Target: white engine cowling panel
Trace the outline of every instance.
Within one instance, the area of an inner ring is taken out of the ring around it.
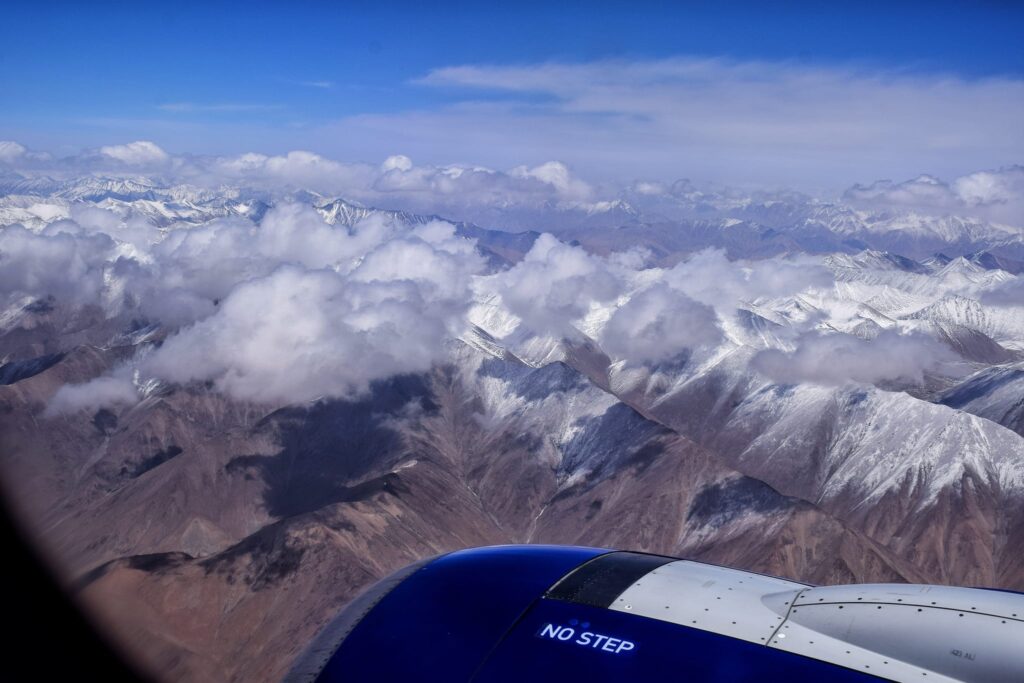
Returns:
[[[788,637],[771,645],[791,652],[813,656],[825,645],[834,651],[828,660],[843,664],[857,660],[849,652],[851,646],[883,656],[883,669],[899,661],[930,673],[933,681],[940,674],[955,680],[994,683],[1020,683],[1024,665],[1024,614],[1024,597],[1011,593],[951,587],[895,584],[821,587],[807,589],[800,594],[781,632]],[[887,671],[881,675],[896,678]],[[910,680],[900,675],[896,680]],[[920,674],[912,680],[922,680]]]
[[[667,564],[652,571],[631,586],[611,605],[611,609],[627,612],[717,633],[759,644],[766,644],[781,625],[789,606],[807,585],[703,563],[681,560]],[[763,598],[770,595],[782,607],[781,611],[764,603]]]
[[[965,681],[983,683],[1024,683],[1024,596],[1006,592],[937,586],[886,584],[818,587],[682,559],[659,567],[629,586],[611,605],[612,609],[725,635],[899,681]]]

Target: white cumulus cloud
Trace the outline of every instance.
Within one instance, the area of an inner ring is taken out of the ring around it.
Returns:
[[[138,393],[130,378],[123,372],[114,375],[99,377],[84,383],[63,385],[48,403],[44,415],[49,416],[70,413],[85,409],[93,412],[99,407],[119,405],[131,405],[137,403],[139,399]]]
[[[171,156],[152,141],[137,141],[126,144],[100,147],[100,154],[128,165],[139,166],[159,164],[169,160]]]
[[[0,163],[5,163],[9,164],[19,160],[26,154],[27,150],[24,146],[16,142],[10,141],[4,141],[0,140]]]
[[[1024,225],[1024,166],[1014,165],[995,170],[975,172],[958,177],[948,183],[936,177],[924,175],[899,183],[884,179],[867,185],[855,185],[844,193],[844,199],[858,206],[877,209],[882,208],[908,209],[933,214],[956,214],[1009,223],[1013,225]]]
[[[707,249],[678,264],[665,273],[665,281],[678,290],[698,301],[718,309],[724,314],[731,313],[738,303],[753,301],[761,297],[772,298],[789,296],[810,288],[832,286],[833,276],[815,257],[797,256],[786,259],[751,261],[729,261],[724,251],[716,249]]]
[[[945,346],[931,337],[918,333],[902,334],[895,330],[884,330],[871,341],[840,333],[828,334],[810,332],[801,336],[794,351],[767,349],[759,352],[751,359],[751,367],[773,380],[782,383],[797,383],[806,382],[829,385],[839,385],[851,382],[869,384],[887,381],[904,381],[921,384],[926,372],[938,369],[943,363],[955,360],[953,353]]]
[[[578,247],[566,245],[549,234],[542,234],[521,262],[496,278],[496,287],[508,309],[522,320],[527,327],[536,333],[571,334],[572,322],[582,317],[593,303],[612,300],[620,293],[621,285],[606,263]]]
[[[0,299],[13,296],[51,297],[80,304],[95,304],[99,302],[104,285],[104,271],[113,254],[115,243],[110,237],[103,233],[74,235],[53,225],[47,234],[38,234],[18,225],[0,228]]]
[[[427,371],[442,356],[445,340],[461,332],[469,299],[470,277],[484,266],[472,243],[457,237],[449,224],[433,223],[398,236],[371,223],[362,234],[329,227],[291,207],[263,222],[272,234],[254,238],[257,257],[274,254],[266,263],[284,263],[268,274],[247,280],[231,288],[214,313],[179,331],[143,361],[142,374],[173,382],[212,380],[219,389],[241,399],[264,402],[302,402],[322,396],[351,396],[365,390],[372,381],[397,374]]]
[[[600,340],[603,349],[613,356],[641,362],[656,362],[668,359],[687,349],[717,344],[723,337],[716,314],[712,308],[696,301],[663,283],[659,282],[631,296],[628,301],[614,312],[602,330]]]

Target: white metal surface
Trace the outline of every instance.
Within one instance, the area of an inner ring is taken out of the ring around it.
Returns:
[[[627,612],[730,636],[764,645],[781,625],[789,606],[805,585],[793,582],[696,562],[681,560],[664,565],[651,572],[632,585],[613,602],[611,609]],[[767,596],[773,597],[769,604],[762,600]]]
[[[706,564],[681,560],[659,567],[631,585],[613,602],[611,609],[709,631],[851,668],[897,681],[1004,683],[1024,683],[1024,595],[995,591],[937,586],[875,584],[817,587]]]
[[[1001,591],[945,586],[910,584],[858,584],[850,585],[814,587],[802,594],[797,605],[834,602],[865,602],[903,604],[910,604],[918,606],[935,606],[964,611],[989,614],[1006,618],[1024,619],[1024,595]]]
[[[803,610],[796,608],[797,614],[789,617],[769,644],[770,647],[859,670],[896,681],[922,681],[951,683],[962,680],[977,680],[955,678],[944,675],[933,668],[906,661],[884,650],[880,651],[874,648],[875,642],[858,642],[842,632],[843,627],[855,622],[867,630],[873,630],[888,637],[895,644],[905,643],[907,639],[916,639],[917,635],[911,632],[897,634],[891,629],[890,614],[871,613],[873,606],[861,603],[839,610],[837,605],[829,605],[831,610],[851,618],[849,623],[841,625],[835,622],[827,624],[824,631],[818,630],[831,615],[817,615],[823,618],[809,618],[805,624],[793,618],[804,618]],[[814,607],[819,611],[823,611],[824,607]],[[839,626],[834,631],[830,626]]]
[[[993,683],[1024,683],[1024,596],[1002,592],[938,586],[900,585],[864,585],[811,588],[801,593],[779,634],[788,637],[774,640],[769,646],[874,672],[884,668],[882,675],[901,681],[922,680],[921,671],[928,672],[929,680],[939,680],[940,674],[952,680]],[[898,663],[902,663],[900,675],[894,673]]]

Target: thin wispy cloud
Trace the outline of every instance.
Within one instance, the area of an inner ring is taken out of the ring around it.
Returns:
[[[334,81],[324,80],[314,80],[310,81],[300,81],[296,83],[298,85],[311,88],[322,89],[333,89],[335,85]]]
[[[811,196],[786,189],[754,192],[736,186],[683,180],[671,183],[651,182],[649,168],[638,178],[617,182],[594,178],[589,169],[552,160],[532,166],[522,164],[501,169],[474,162],[436,165],[402,154],[391,154],[376,162],[336,159],[303,149],[275,155],[252,152],[225,155],[173,154],[149,139],[84,148],[76,154],[57,154],[30,148],[16,141],[0,141],[0,172],[12,171],[30,176],[41,174],[62,178],[81,173],[123,175],[149,167],[178,182],[218,187],[226,183],[276,190],[286,187],[306,189],[376,205],[447,216],[497,227],[519,228],[518,210],[533,228],[547,227],[547,209],[552,207],[587,214],[618,210],[649,212],[662,216],[692,217],[691,209],[699,203],[709,212],[713,203],[725,212],[738,198],[758,196],[762,202],[799,196],[802,203]],[[878,179],[820,195],[815,201],[840,202],[848,207],[869,212],[910,211],[933,216],[957,216],[995,223],[993,228],[1011,235],[1024,224],[1024,166],[1010,165],[947,178],[917,174],[901,182]],[[186,126],[197,136],[212,129],[200,116],[183,121],[149,121],[167,132]],[[122,130],[130,120],[92,121],[93,125]],[[324,129],[295,122],[296,137]],[[224,122],[218,130],[228,133],[232,129]]]
[[[1024,156],[1024,140],[1016,113],[1024,104],[1024,80],[1009,77],[974,79],[955,76],[848,67],[813,68],[792,63],[740,62],[717,59],[678,58],[652,61],[604,61],[584,63],[548,63],[520,66],[452,66],[431,71],[413,83],[452,95],[455,102],[441,109],[352,118],[338,124],[338,129],[354,136],[390,130],[410,143],[402,148],[422,158],[425,151],[414,146],[421,139],[456,156],[481,148],[493,155],[484,162],[508,165],[513,152],[521,157],[541,151],[581,168],[659,178],[687,176],[755,183],[838,184],[882,176],[908,177],[926,170],[941,175],[956,175],[974,168],[1015,163]]]
[[[158,105],[158,109],[168,112],[177,113],[233,113],[278,111],[284,109],[284,105],[276,104],[244,103],[205,103],[183,102],[175,102]]]
[[[222,153],[274,148],[307,149],[330,158],[376,162],[398,151],[429,165],[477,164],[492,168],[534,167],[556,158],[591,181],[619,183],[638,179],[666,184],[682,178],[769,189],[787,187],[828,195],[882,178],[905,180],[922,174],[953,179],[974,171],[1010,167],[1024,160],[1024,141],[1017,114],[1024,106],[1024,79],[1010,76],[982,78],[860,66],[808,66],[790,62],[744,61],[679,57],[660,60],[626,60],[518,65],[457,65],[429,70],[394,91],[400,104],[341,115],[318,113],[301,126],[280,120],[280,111],[302,111],[303,107],[262,102],[168,102],[159,106],[167,121],[118,122],[120,134],[187,149],[206,144]],[[324,80],[288,81],[296,88],[348,90],[359,84]],[[235,113],[230,129],[220,124]]]

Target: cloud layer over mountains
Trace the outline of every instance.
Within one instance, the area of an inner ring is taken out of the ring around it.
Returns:
[[[927,175],[899,183],[886,180],[876,182],[866,186],[857,185],[844,192],[844,198],[858,205],[871,208],[892,207],[912,209],[927,213],[947,212],[954,214],[979,216],[986,219],[1015,224],[1019,224],[1024,213],[1024,166],[1015,165],[996,171],[980,171],[957,178],[949,183]]]
[[[273,404],[304,402],[323,396],[355,396],[373,381],[397,374],[425,372],[444,359],[445,342],[467,332],[468,312],[479,292],[494,292],[522,335],[571,339],[587,328],[611,357],[638,364],[665,362],[686,351],[708,355],[737,342],[726,330],[734,326],[737,306],[832,290],[833,274],[814,257],[743,262],[729,261],[721,251],[705,250],[671,268],[647,268],[627,255],[597,256],[543,234],[519,263],[505,270],[488,270],[473,241],[456,235],[452,224],[436,221],[411,227],[372,214],[349,229],[329,225],[311,207],[285,203],[271,210],[258,225],[242,219],[219,219],[203,226],[164,231],[136,222],[121,222],[100,208],[80,212],[77,220],[60,220],[37,233],[16,225],[0,230],[0,281],[8,314],[36,301],[99,309],[106,317],[160,324],[168,334],[163,343],[107,376],[85,385],[63,387],[49,407],[52,413],[96,404],[137,401],[154,379],[172,383],[207,382],[238,399]],[[953,355],[929,336],[892,329],[869,340],[818,328],[819,320],[812,315],[788,328],[789,343],[756,354],[752,367],[775,381],[834,384],[894,380],[917,382]],[[1004,287],[995,287],[989,296],[1005,297]]]
[[[687,246],[666,261],[660,236],[623,197],[662,221],[673,201],[699,217],[718,215],[717,235],[746,224],[752,205],[770,222],[810,215],[812,230],[837,230],[841,250],[847,223],[870,211],[868,225],[910,212],[971,213],[1009,221],[991,233],[1000,239],[1020,231],[1024,176],[1021,166],[975,173],[947,182],[926,176],[902,183],[882,182],[851,188],[838,212],[815,216],[832,205],[790,195],[747,197],[734,191],[702,192],[689,183],[638,182],[622,190],[586,183],[558,162],[501,171],[469,166],[421,167],[405,156],[392,156],[378,166],[339,163],[304,151],[280,156],[198,157],[171,155],[149,141],[92,149],[60,160],[13,143],[0,144],[0,164],[5,165],[7,226],[0,228],[0,318],[16,322],[33,305],[92,311],[125,327],[159,326],[162,343],[92,385],[64,388],[50,409],[71,411],[89,400],[126,402],[144,394],[153,379],[174,383],[207,382],[238,399],[277,404],[360,394],[374,381],[397,374],[425,372],[445,359],[445,341],[465,334],[480,297],[491,297],[520,337],[576,339],[586,334],[616,361],[651,366],[685,355],[707,359],[738,345],[762,345],[750,367],[776,382],[922,382],[929,373],[948,371],[953,358],[932,333],[874,311],[866,319],[833,300],[843,285],[836,264],[788,245],[773,258],[729,258],[724,249]],[[525,227],[548,225],[557,233],[564,221],[593,217],[598,248],[586,248],[563,234],[470,232],[429,212],[414,215],[338,203],[309,189],[352,196],[405,209],[476,206],[513,216]],[[1001,270],[988,279],[959,274],[955,263],[941,286],[931,281],[922,292],[962,297],[1009,309],[1021,304],[1020,280]],[[921,279],[922,265],[869,255]],[[527,240],[503,262],[492,260],[518,238]],[[759,228],[744,239],[775,239],[777,231]],[[869,293],[892,298],[880,277]],[[486,235],[490,245],[480,249],[472,235]],[[183,221],[169,207],[197,214]],[[335,211],[349,211],[353,216],[340,223]],[[908,305],[925,306],[916,292]]]
[[[688,181],[665,182],[648,177],[625,185],[588,182],[562,162],[551,161],[531,167],[517,166],[504,171],[466,163],[443,166],[419,165],[405,155],[392,155],[378,165],[336,161],[308,151],[293,151],[280,155],[250,153],[228,157],[173,155],[149,140],[85,150],[76,155],[60,158],[9,141],[0,143],[0,177],[12,173],[41,182],[90,174],[127,178],[153,177],[165,184],[182,183],[217,191],[226,186],[257,188],[275,191],[285,188],[310,190],[382,206],[432,214],[454,215],[484,208],[543,210],[555,205],[587,212],[606,211],[624,198],[641,206],[660,206],[683,197],[694,196],[695,186]],[[901,182],[882,180],[851,186],[842,197],[852,205],[875,210],[916,210],[929,215],[960,215],[1018,225],[1024,224],[1024,166],[1013,165],[1002,168],[975,172],[946,181],[926,174]],[[707,185],[703,191],[729,194],[732,189]],[[764,200],[790,192],[762,192]]]
[[[801,334],[794,350],[765,349],[752,358],[752,367],[778,383],[793,384],[805,382],[840,385],[849,382],[872,384],[878,382],[900,380],[918,384],[923,381],[925,372],[937,370],[941,364],[954,362],[957,358],[952,351],[931,337],[915,332],[903,334],[893,330],[884,330],[870,341],[846,334],[825,334],[815,331]]]
[[[533,167],[519,166],[504,172],[471,165],[433,166],[416,166],[410,158],[400,155],[390,156],[379,165],[339,162],[308,151],[292,151],[282,155],[251,153],[230,157],[173,156],[149,140],[89,149],[71,157],[56,158],[47,153],[36,153],[15,142],[0,142],[0,171],[15,171],[33,177],[68,178],[91,173],[126,178],[149,175],[167,182],[186,183],[215,190],[226,184],[272,190],[284,188],[304,189],[366,200],[396,199],[403,207],[431,212],[448,204],[520,204],[534,206],[550,202],[587,202],[594,194],[594,189],[559,162],[552,161]]]
[[[138,314],[169,327],[173,333],[160,347],[137,362],[137,373],[121,373],[119,388],[108,377],[96,383],[97,398],[125,399],[129,385],[152,377],[171,382],[209,381],[236,398],[269,403],[303,402],[321,396],[350,396],[365,390],[371,381],[398,374],[426,371],[442,357],[444,341],[461,332],[470,298],[470,279],[485,263],[470,241],[455,237],[452,225],[435,221],[406,230],[375,216],[350,230],[328,226],[312,208],[286,203],[270,211],[259,226],[241,219],[217,221],[197,229],[172,231],[146,251],[126,250],[107,235],[82,234],[86,229],[69,221],[81,234],[60,233],[60,225],[38,237],[18,227],[0,232],[0,260],[32,264],[40,273],[10,271],[19,277],[3,284],[7,296],[63,299],[73,291],[79,303],[100,306],[110,315]],[[83,387],[69,388],[55,398],[56,407],[80,405]],[[75,283],[83,281],[92,285],[75,290]]]

